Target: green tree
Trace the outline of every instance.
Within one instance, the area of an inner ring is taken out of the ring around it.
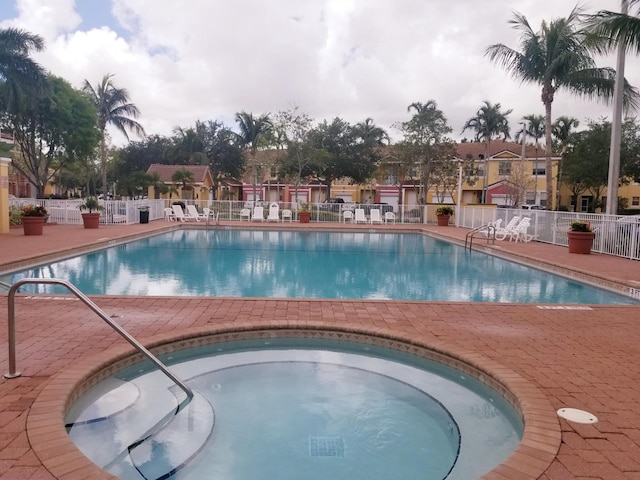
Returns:
[[[192,127],[188,128],[176,127],[173,132],[176,152],[182,162],[179,163],[184,163],[192,165],[197,164],[207,164],[207,157],[205,151],[205,140],[204,138],[205,132],[202,128],[198,128],[198,123],[195,128]]]
[[[113,75],[107,73],[95,87],[90,84],[88,80],[84,81],[83,90],[90,96],[97,110],[98,126],[101,134],[100,151],[100,156],[102,172],[102,186],[105,197],[108,191],[107,174],[106,127],[111,124],[129,140],[128,132],[131,131],[140,136],[145,137],[144,127],[135,120],[140,114],[137,106],[129,101],[129,92],[123,88],[117,88],[112,81]]]
[[[557,182],[560,186],[563,182],[563,174],[565,155],[571,139],[573,131],[579,126],[579,121],[573,117],[563,116],[559,116],[552,125],[553,145],[555,151],[561,153],[561,160],[558,169]],[[560,188],[557,189],[556,205],[560,205]]]
[[[254,173],[254,200],[259,199],[259,193],[255,190],[258,183],[258,171],[261,166],[256,163],[256,153],[259,147],[264,146],[268,140],[273,125],[268,113],[256,117],[251,113],[242,111],[236,114],[236,120],[239,130],[238,138],[247,151],[249,157],[248,162]]]
[[[29,98],[37,97],[44,93],[46,85],[46,75],[42,67],[30,58],[31,52],[41,52],[44,48],[44,42],[41,37],[16,28],[0,29],[0,109],[9,112],[15,112],[21,109]]]
[[[286,154],[282,159],[280,172],[285,176],[292,176],[294,180],[294,185],[296,192],[303,178],[313,173],[312,165],[322,163],[323,152],[316,149],[312,144],[310,138],[313,127],[312,119],[305,113],[300,111],[297,105],[288,110],[278,112],[274,124],[274,130],[279,131],[278,136],[286,149]]]
[[[440,150],[439,145],[444,142],[449,142],[447,135],[452,131],[443,112],[438,108],[435,100],[429,100],[425,103],[415,102],[408,106],[407,111],[414,112],[412,118],[400,124],[399,128],[403,135],[403,139],[399,142],[398,149],[402,162],[411,164],[411,168],[415,168],[420,180],[418,196],[419,200],[426,201],[426,194],[437,181],[433,172],[438,168],[437,164],[442,158],[439,154]]]
[[[186,198],[185,194],[188,189],[193,185],[194,181],[193,173],[189,169],[185,168],[180,169],[175,171],[172,176],[172,181],[182,185],[182,198],[184,199]]]
[[[233,132],[221,122],[216,121],[198,122],[196,124],[196,130],[202,132],[205,156],[211,170],[214,183],[214,195],[217,194],[218,187],[221,181],[226,178],[231,179],[235,179],[240,178],[244,171],[246,158],[243,154],[242,147],[237,140],[237,135]]]
[[[620,45],[627,51],[635,52],[636,55],[640,54],[640,18],[627,14],[603,10],[587,18],[587,27],[590,32],[595,35],[596,41],[596,47],[606,52]],[[638,0],[631,0],[631,3],[637,3]]]
[[[521,33],[520,42],[520,52],[502,44],[495,44],[488,47],[485,53],[488,57],[511,73],[513,77],[524,83],[533,83],[541,86],[541,98],[545,108],[545,140],[547,197],[549,208],[553,207],[552,141],[552,105],[556,92],[560,89],[565,89],[577,95],[598,99],[608,99],[613,95],[615,80],[615,71],[610,68],[598,68],[592,58],[586,31],[581,29],[582,15],[580,9],[575,7],[567,18],[555,19],[548,23],[543,21],[539,32],[534,32],[526,17],[516,11],[509,23]],[[638,101],[638,91],[626,84],[625,93],[625,104],[634,108]]]
[[[475,116],[469,119],[465,124],[461,133],[468,129],[472,129],[476,132],[475,139],[485,144],[484,181],[484,185],[482,203],[486,203],[487,195],[486,197],[487,187],[488,163],[490,148],[490,144],[492,140],[501,137],[505,140],[510,138],[510,130],[507,117],[512,112],[512,108],[502,113],[500,103],[492,104],[489,101],[485,100]]]
[[[98,143],[99,132],[96,127],[96,119],[94,107],[84,94],[74,89],[63,79],[50,75],[46,78],[48,94],[35,99],[20,112],[3,116],[2,127],[11,129],[14,133],[16,142],[20,150],[19,156],[13,160],[14,167],[24,175],[34,186],[39,197],[44,195],[45,185],[67,164],[77,159],[85,159],[93,153]]]

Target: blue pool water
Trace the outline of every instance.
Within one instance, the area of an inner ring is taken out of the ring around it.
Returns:
[[[636,303],[633,299],[478,252],[469,253],[459,246],[418,234],[376,233],[363,232],[261,231],[230,229],[190,230],[184,229],[116,246],[81,256],[0,277],[0,282],[10,284],[22,278],[60,278],[70,281],[86,294],[132,295],[143,296],[151,295],[307,298],[375,299],[537,303],[596,304]],[[21,291],[66,292],[54,286],[29,286]]]
[[[175,353],[163,357],[175,373],[186,379],[196,396],[189,406],[168,420],[162,416],[173,411],[184,393],[177,391],[163,375],[143,364],[129,367],[95,386],[80,398],[65,415],[70,437],[89,459],[122,479],[133,480],[168,478],[189,480],[206,478],[244,480],[270,479],[321,480],[332,478],[356,480],[448,480],[477,478],[501,463],[516,448],[522,438],[523,426],[518,414],[496,391],[450,367],[410,354],[356,342],[340,342],[317,339],[275,338],[222,343]]]

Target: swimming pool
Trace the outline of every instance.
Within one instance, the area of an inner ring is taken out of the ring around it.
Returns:
[[[236,480],[263,478],[303,478],[307,479],[342,478],[369,480],[395,478],[428,480],[477,478],[499,464],[518,446],[524,429],[519,414],[500,394],[468,374],[420,356],[367,343],[321,339],[276,337],[219,343],[164,355],[162,359],[179,375],[187,379],[196,394],[190,406],[174,417],[170,423],[149,435],[160,418],[175,407],[179,396],[163,376],[142,364],[127,367],[89,390],[72,406],[66,416],[70,436],[88,458],[121,478],[133,480],[144,478],[232,478]]]
[[[478,252],[468,253],[461,247],[420,234],[406,233],[283,231],[227,229],[181,229],[46,265],[2,276],[0,282],[11,284],[22,278],[61,278],[71,282],[86,294],[133,295],[139,296],[156,295],[297,298],[364,299],[585,304],[636,304],[633,299]],[[42,293],[65,292],[50,286],[31,286],[23,290]]]

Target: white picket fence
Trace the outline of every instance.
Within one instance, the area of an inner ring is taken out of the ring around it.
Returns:
[[[456,226],[472,229],[503,218],[503,226],[515,215],[531,217],[531,223],[528,233],[538,241],[558,245],[567,246],[567,232],[572,221],[581,220],[590,222],[596,232],[593,251],[600,253],[640,260],[640,215],[624,216],[588,213],[581,213],[479,207],[475,206],[454,207],[457,213],[450,222]],[[164,208],[176,202],[195,205],[200,212],[206,206],[216,213],[219,221],[242,221],[241,210],[247,208],[251,209],[259,204],[268,213],[269,202],[167,200],[120,200],[100,201],[104,208],[101,217],[102,224],[129,224],[140,223],[140,207],[148,207],[150,221],[164,219]],[[345,209],[363,208],[368,219],[371,208],[378,208],[383,213],[393,211],[396,224],[436,224],[435,210],[438,205],[402,205],[395,209],[390,205],[356,204],[311,204],[311,222],[340,222],[344,220],[343,213]],[[19,206],[38,204],[45,206],[49,214],[49,221],[64,224],[82,224],[79,207],[83,200],[57,200],[15,199],[10,201],[11,205]],[[278,201],[279,210],[290,209],[296,222],[300,205]]]

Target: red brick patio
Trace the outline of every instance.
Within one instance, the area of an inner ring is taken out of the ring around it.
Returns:
[[[432,347],[474,363],[509,386],[518,397],[526,416],[527,432],[517,455],[485,477],[497,479],[640,479],[640,306],[594,306],[589,310],[546,309],[534,304],[476,304],[466,303],[161,297],[123,297],[93,296],[93,300],[144,344],[193,333],[263,328],[315,328],[365,332]],[[23,375],[16,379],[0,379],[0,479],[101,478],[101,474],[71,446],[60,423],[66,398],[79,377],[119,353],[130,351],[126,342],[77,301],[60,300],[61,296],[32,298],[20,294],[17,299],[17,363]],[[79,252],[94,244],[108,244],[120,239],[175,226],[158,221],[145,225],[104,226],[94,231],[75,226],[48,225],[42,237],[24,237],[19,229],[0,237],[0,269],[36,258],[45,259],[54,254]],[[566,248],[537,243],[523,244],[496,241],[496,247],[477,242],[479,247],[523,259],[545,268],[570,270],[575,277],[589,276],[596,283],[640,289],[640,263],[601,255],[569,255]],[[582,425],[556,419],[555,410],[564,406],[588,410],[599,418],[598,424]],[[410,227],[397,225],[376,228],[421,229],[460,242],[468,230],[449,227]],[[7,329],[0,326],[0,371],[8,372]],[[7,323],[7,296],[0,296],[0,319]],[[251,228],[284,228],[280,225],[251,226]],[[320,228],[345,228],[334,223]],[[287,224],[285,228],[301,228],[296,224]]]

